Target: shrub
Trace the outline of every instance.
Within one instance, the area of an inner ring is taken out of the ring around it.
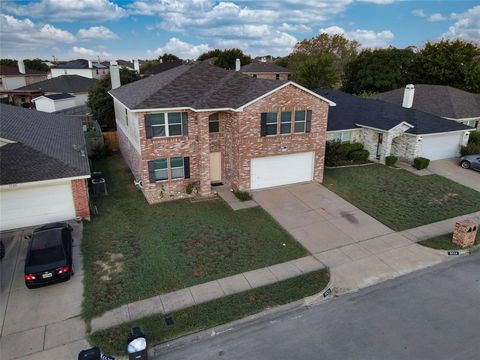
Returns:
[[[252,199],[252,197],[249,192],[243,191],[234,191],[234,195],[241,201],[247,201]]]
[[[461,155],[463,156],[475,154],[480,154],[480,143],[476,143],[472,142],[468,141],[470,142],[465,146],[462,146],[460,150]]]
[[[198,191],[198,187],[199,183],[197,182],[191,182],[193,183],[189,183],[186,187],[186,193],[190,195],[191,194]]]
[[[355,161],[359,161],[364,162],[362,161],[367,161],[369,156],[369,152],[366,150],[357,150],[349,153],[348,158],[351,160]]]
[[[99,145],[93,148],[91,157],[94,159],[99,159],[107,157],[111,155],[112,155],[112,150],[107,141],[106,143],[105,141],[104,145]]]
[[[480,131],[471,131],[470,134],[468,142],[470,144],[475,144],[480,145]]]
[[[353,159],[349,159],[349,154],[355,151],[363,150],[363,144],[359,143],[343,143],[343,144],[339,141],[326,141],[325,160],[325,164],[328,166],[338,166]]]
[[[431,160],[423,157],[418,157],[414,159],[414,163],[413,166],[418,170],[424,169],[427,168]]]
[[[399,158],[393,155],[390,155],[385,158],[385,162],[387,166],[394,166],[398,159]]]

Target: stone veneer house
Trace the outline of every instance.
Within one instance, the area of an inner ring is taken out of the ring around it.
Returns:
[[[292,82],[256,79],[234,71],[228,71],[205,62],[183,65],[112,90],[110,94],[114,99],[119,146],[126,161],[136,179],[143,182],[142,190],[149,203],[187,197],[186,187],[193,183],[202,197],[211,194],[211,183],[225,183],[237,190],[249,190],[306,181],[322,181],[328,110],[335,103]]]
[[[395,155],[401,159],[410,161],[420,156],[435,160],[455,157],[459,155],[460,146],[468,143],[469,131],[474,130],[467,125],[411,108],[407,108],[379,100],[361,98],[340,91],[328,89],[316,89],[315,93],[333,100],[338,106],[330,109],[327,133],[327,140],[338,140],[342,142],[358,142],[363,144],[365,149],[369,151],[371,160],[384,162],[386,156]]]
[[[290,72],[288,69],[273,63],[268,62],[264,61],[253,61],[252,63],[245,65],[241,67],[240,71],[248,75],[256,78],[274,80],[289,80],[290,76]]]

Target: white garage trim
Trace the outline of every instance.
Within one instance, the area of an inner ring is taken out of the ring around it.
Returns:
[[[66,178],[56,179],[40,181],[32,182],[27,182],[23,183],[13,184],[0,185],[0,190],[12,188],[14,188],[29,187],[38,185],[39,186],[53,184],[63,183],[66,181],[70,181],[78,179],[86,179],[92,177],[89,175],[83,175],[85,176],[81,176]]]
[[[314,172],[314,166],[315,152],[305,152],[301,153],[256,158],[251,159],[250,184],[250,188],[253,190],[296,183],[309,181],[313,180]]]
[[[35,226],[52,222],[74,219],[76,215],[72,190],[71,180],[63,181],[63,182],[36,184],[33,186],[26,186],[6,188],[2,188],[0,192],[0,210],[1,208],[0,230],[7,230],[24,227]]]

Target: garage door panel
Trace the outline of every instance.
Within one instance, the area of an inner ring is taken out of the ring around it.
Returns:
[[[39,225],[51,222],[67,220],[75,218],[75,211],[72,193],[71,182],[57,184],[44,186],[26,187],[22,187],[10,189],[5,189],[0,192],[1,214],[0,229],[5,230],[23,227]]]
[[[251,190],[284,185],[301,182],[310,181],[313,179],[314,158],[314,152],[311,152],[256,158],[251,160]]]
[[[420,153],[420,156],[425,157],[431,160],[437,160],[451,158],[459,156],[459,152],[461,143],[463,137],[463,133],[452,133],[454,134],[435,135],[427,136],[423,136]]]

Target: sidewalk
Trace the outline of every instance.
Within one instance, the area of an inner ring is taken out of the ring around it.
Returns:
[[[308,256],[279,264],[239,274],[209,282],[128,304],[109,311],[91,321],[91,332],[102,330],[127,322],[139,319],[146,316],[157,314],[166,314],[230,295],[267,285],[321,269],[325,267],[322,263],[312,256]]]
[[[240,201],[232,192],[228,186],[224,185],[213,188],[217,193],[234,211],[239,210],[245,209],[258,206],[257,202],[253,200],[244,201]]]

